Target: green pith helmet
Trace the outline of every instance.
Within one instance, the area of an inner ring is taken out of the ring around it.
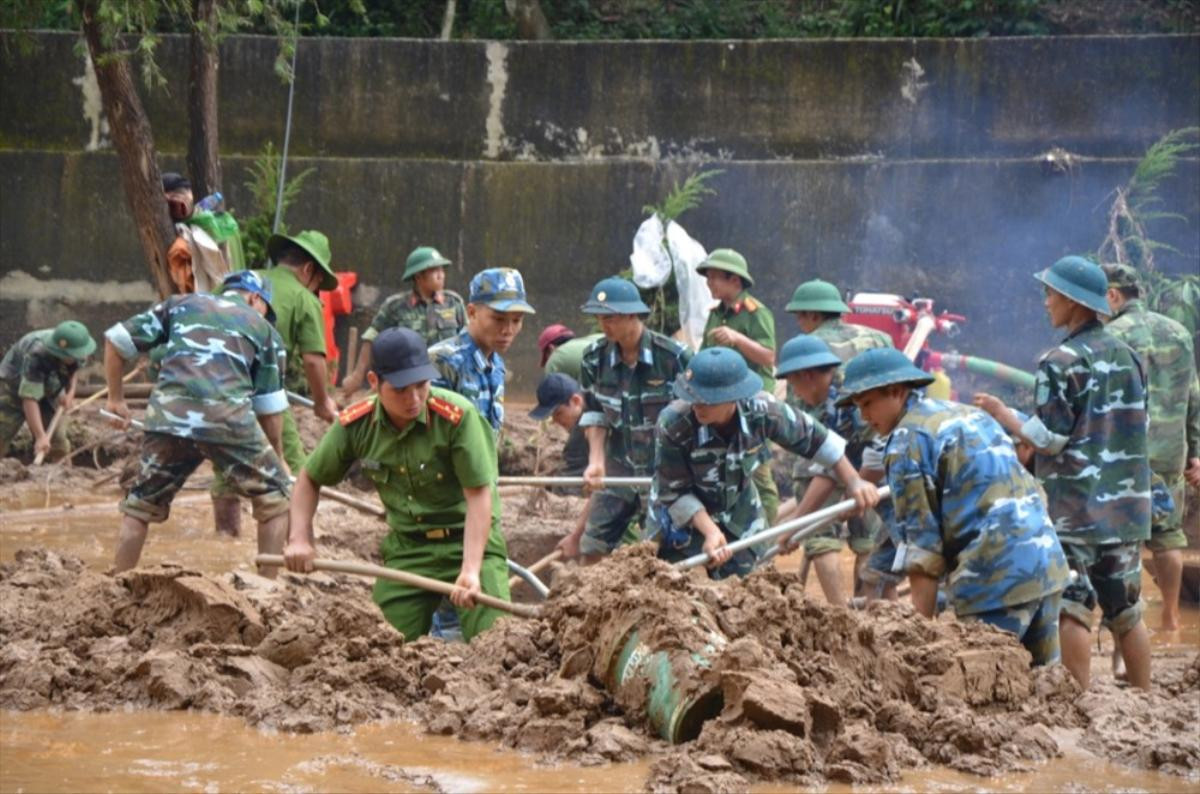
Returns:
[[[705,275],[707,270],[712,269],[719,270],[739,276],[742,280],[743,284],[748,287],[753,285],[753,280],[748,271],[748,266],[744,257],[735,250],[727,248],[715,250],[709,254],[707,258],[696,267],[698,273]]]
[[[809,311],[844,314],[851,311],[850,307],[843,301],[837,287],[831,283],[818,279],[803,283],[796,288],[790,301],[785,308],[788,312]]]
[[[817,337],[806,334],[801,334],[787,341],[780,350],[776,375],[781,377],[791,373],[834,365],[840,365],[841,361],[831,350],[826,342]]]
[[[851,402],[853,397],[874,389],[893,384],[909,384],[915,386],[926,386],[935,380],[933,375],[918,368],[899,350],[892,348],[877,348],[862,352],[847,363],[844,372],[844,381],[839,393],[837,405],[845,405]]]
[[[277,257],[289,243],[297,245],[309,254],[324,273],[319,289],[332,290],[338,287],[338,279],[331,266],[331,251],[328,239],[323,233],[313,230],[305,230],[293,236],[277,234],[270,236],[267,245],[267,252],[272,261],[277,262]]]
[[[77,321],[69,320],[61,323],[55,327],[51,336],[49,348],[56,356],[65,359],[69,358],[78,361],[83,361],[95,351],[96,344],[85,326]]]
[[[749,369],[744,358],[731,348],[715,347],[701,350],[691,360],[686,370],[677,377],[674,386],[675,397],[694,403],[709,405],[738,401],[752,397],[763,389],[763,378]]]
[[[582,313],[598,315],[645,315],[650,313],[650,308],[644,304],[636,287],[632,281],[617,277],[609,277],[598,282],[591,292],[588,300],[581,308]]]
[[[1100,266],[1080,256],[1071,255],[1060,259],[1049,268],[1036,274],[1035,278],[1072,301],[1105,316],[1111,315],[1112,311],[1106,297],[1108,280]]]
[[[413,250],[407,258],[405,269],[402,276],[402,280],[406,281],[413,278],[419,273],[435,267],[444,267],[451,264],[450,260],[443,257],[437,249],[429,246],[422,246]]]

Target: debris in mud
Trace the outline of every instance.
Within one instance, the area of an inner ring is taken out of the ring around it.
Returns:
[[[742,581],[712,583],[699,571],[684,573],[665,566],[642,546],[625,549],[595,567],[567,571],[538,620],[505,620],[467,646],[426,639],[408,643],[382,621],[365,580],[322,574],[267,580],[251,574],[204,575],[175,566],[157,566],[110,577],[89,570],[77,560],[40,549],[20,550],[14,562],[0,567],[0,707],[22,709],[51,706],[102,711],[128,706],[171,709],[192,708],[238,716],[256,725],[300,732],[345,728],[373,720],[416,719],[433,733],[496,742],[551,758],[596,765],[657,755],[647,786],[653,790],[740,791],[761,780],[811,786],[833,781],[870,785],[895,780],[903,770],[932,763],[982,775],[1018,770],[1059,754],[1050,729],[1074,728],[1081,746],[1132,765],[1192,776],[1200,769],[1200,743],[1180,701],[1200,702],[1200,658],[1156,666],[1156,680],[1167,682],[1148,695],[1106,684],[1082,696],[1062,667],[1031,671],[1024,650],[1007,635],[984,626],[918,618],[906,605],[881,603],[862,613],[827,606],[804,597],[796,575],[767,570]],[[680,691],[715,693],[715,717],[695,726],[699,738],[673,747],[659,738],[647,711],[647,688],[606,686],[613,650],[635,630],[646,653],[699,648],[691,664],[666,654]]]

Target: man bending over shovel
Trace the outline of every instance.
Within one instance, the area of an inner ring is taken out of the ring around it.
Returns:
[[[460,618],[464,638],[468,640],[490,627],[504,612],[474,604],[479,592],[509,600],[506,544],[500,530],[500,503],[494,484],[498,474],[492,429],[467,398],[429,383],[440,374],[431,364],[423,338],[409,329],[387,329],[371,342],[372,370],[366,374],[374,396],[345,409],[309,457],[296,482],[292,500],[289,539],[283,554],[289,571],[309,572],[316,554],[313,527],[319,487],[338,484],[356,460],[374,484],[383,503],[390,530],[381,543],[381,555],[387,567],[455,584],[450,598]],[[376,579],[373,596],[389,623],[411,640],[428,633],[441,596],[394,581]]]

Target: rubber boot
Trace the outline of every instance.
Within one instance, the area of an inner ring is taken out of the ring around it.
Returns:
[[[212,500],[215,528],[218,534],[226,535],[237,538],[240,534],[242,513],[240,499],[236,496],[219,496],[213,495]]]

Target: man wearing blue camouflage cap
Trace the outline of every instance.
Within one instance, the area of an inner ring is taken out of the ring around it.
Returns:
[[[752,473],[771,458],[768,441],[831,469],[861,510],[878,503],[876,487],[860,478],[844,454],[845,442],[839,435],[763,390],[761,376],[750,369],[741,355],[729,348],[715,347],[699,351],[673,384],[676,398],[660,415],[651,494],[652,520],[651,537],[658,538],[660,558],[675,562],[702,552],[710,554],[710,576],[716,579],[750,573],[764,549],[750,547],[733,554],[727,548],[728,542],[757,534],[768,528],[766,512]]]
[[[646,505],[643,495],[630,487],[604,487],[605,476],[649,476],[652,470],[656,420],[670,400],[672,383],[691,358],[690,350],[675,340],[646,328],[643,319],[651,311],[642,300],[636,286],[626,278],[610,277],[596,283],[581,311],[597,318],[604,336],[592,344],[583,354],[580,384],[583,390],[585,407],[580,422],[588,441],[589,463],[582,476],[593,491],[586,526],[569,534],[561,545],[567,558],[580,555],[592,562],[616,548],[632,522],[644,523]]]
[[[122,376],[125,363],[161,344],[166,350],[146,412],[139,471],[119,507],[123,515],[115,562],[117,572],[136,566],[151,523],[166,521],[174,496],[204,459],[208,459],[236,493],[251,500],[258,527],[259,553],[280,553],[287,533],[290,484],[281,456],[282,413],[288,406],[282,379],[287,355],[280,337],[268,320],[273,318],[270,286],[252,271],[238,271],[225,276],[220,295],[197,293],[172,296],[150,309],[113,326],[106,331],[105,362],[109,411],[128,421],[130,413],[124,399]]]
[[[1079,256],[1067,256],[1034,276],[1045,286],[1045,307],[1053,327],[1067,329],[1067,338],[1040,359],[1035,386],[1035,415],[1022,424],[1000,400],[988,394],[977,394],[974,401],[1011,432],[1018,433],[1036,448],[1035,471],[1045,490],[1051,519],[1076,578],[1063,594],[1060,628],[1063,663],[1085,689],[1090,682],[1092,612],[1099,604],[1105,624],[1118,640],[1130,683],[1144,689],[1150,687],[1150,639],[1142,618],[1140,544],[1151,537],[1151,472],[1148,455],[1147,381],[1140,360],[1130,347],[1108,332],[1098,318],[1111,314],[1107,298],[1108,281],[1101,267]]]
[[[534,308],[527,302],[523,279],[519,271],[512,268],[490,268],[477,273],[470,282],[466,326],[458,334],[429,347],[430,360],[440,373],[433,385],[457,392],[472,402],[497,434],[502,424],[504,413],[505,363],[501,355],[508,351],[522,327],[525,315],[535,313]]]
[[[1012,441],[997,422],[980,410],[953,402],[926,398],[919,389],[933,381],[932,375],[917,368],[898,349],[882,348],[862,352],[847,364],[838,402],[854,402],[866,422],[887,439],[883,464],[893,509],[889,530],[896,547],[893,571],[909,575],[914,609],[929,618],[934,616],[939,579],[943,580],[958,619],[984,622],[1015,634],[1039,666],[1059,660],[1058,624],[1061,595],[1070,573],[1037,483],[1018,460]]]

